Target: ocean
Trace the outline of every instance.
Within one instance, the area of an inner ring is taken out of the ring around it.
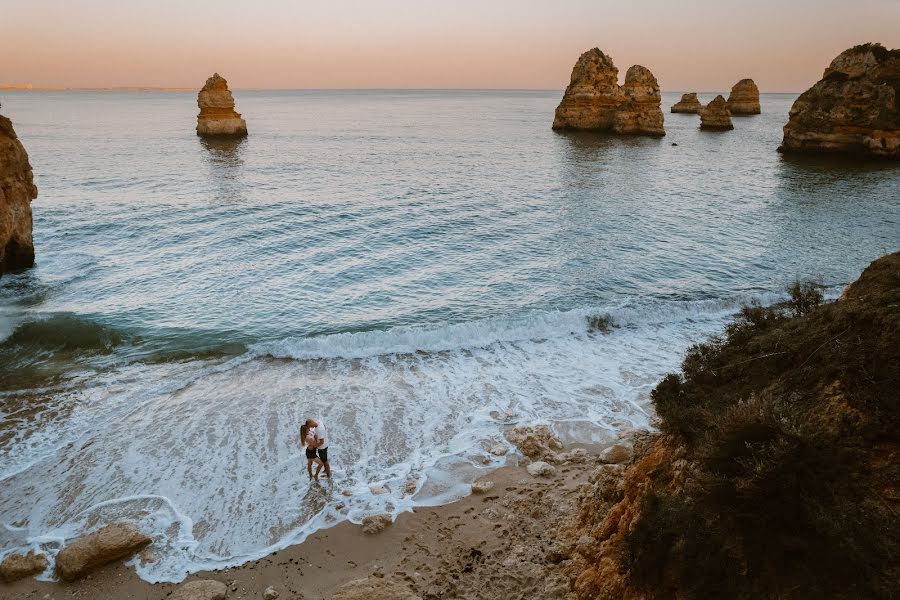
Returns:
[[[698,116],[667,114],[665,139],[554,132],[549,128],[562,91],[236,91],[237,110],[247,119],[250,136],[242,141],[206,143],[195,136],[196,94],[185,92],[0,92],[0,100],[30,155],[40,195],[33,204],[36,267],[0,279],[0,553],[33,548],[54,554],[64,540],[116,519],[130,520],[154,537],[155,562],[134,561],[138,574],[147,581],[180,581],[187,573],[251,561],[340,521],[446,502],[467,493],[467,483],[504,460],[487,452],[509,424],[549,424],[567,441],[606,442],[626,429],[653,427],[649,393],[662,375],[677,370],[687,348],[718,333],[744,303],[780,301],[793,280],[817,279],[833,298],[872,260],[900,247],[900,168],[882,163],[784,157],[776,152],[794,95],[762,95],[763,115],[734,118],[734,132],[700,132]],[[309,483],[297,429],[308,415],[328,423],[334,484]],[[612,324],[607,331],[591,326],[597,316]],[[664,94],[664,111],[680,96]]]

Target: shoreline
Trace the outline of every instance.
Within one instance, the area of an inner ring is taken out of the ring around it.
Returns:
[[[0,586],[0,599],[27,598],[101,598],[161,600],[186,583],[204,580],[220,581],[227,586],[229,599],[262,598],[266,589],[272,586],[281,598],[311,600],[331,598],[336,589],[347,582],[367,578],[393,580],[422,598],[459,597],[505,597],[491,594],[491,580],[503,591],[514,585],[522,594],[545,593],[546,571],[557,566],[545,558],[546,548],[555,546],[555,528],[575,511],[579,490],[597,468],[600,453],[616,441],[602,445],[572,444],[549,455],[535,456],[555,463],[553,475],[530,475],[527,465],[537,462],[517,453],[508,457],[506,464],[476,479],[478,491],[442,506],[421,507],[399,515],[394,523],[371,535],[362,526],[345,521],[312,534],[303,541],[237,567],[189,574],[181,583],[149,583],[139,578],[134,568],[118,562],[102,567],[73,583],[36,581],[33,577]],[[560,571],[554,584],[559,591],[569,586]]]

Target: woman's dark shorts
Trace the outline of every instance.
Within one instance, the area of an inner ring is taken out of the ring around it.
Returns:
[[[328,449],[327,447],[325,448],[319,448],[317,449],[318,453],[318,457],[323,463],[327,463],[328,459],[327,454]]]
[[[305,451],[306,451],[306,457],[311,460],[317,458],[317,449],[307,447]]]

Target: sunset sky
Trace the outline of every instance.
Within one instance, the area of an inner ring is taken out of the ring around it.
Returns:
[[[573,64],[581,52],[596,45],[612,56],[622,76],[631,64],[643,64],[653,71],[664,90],[724,91],[740,78],[753,77],[763,91],[802,91],[821,76],[823,69],[840,51],[858,43],[878,41],[889,47],[900,47],[900,0],[637,0],[629,2],[598,0],[333,0],[329,2],[305,0],[158,0],[142,2],[131,0],[3,0],[0,42],[0,83],[30,83],[36,86],[93,86],[148,85],[198,88],[214,70],[224,74],[235,88],[503,88],[561,89],[566,85]]]

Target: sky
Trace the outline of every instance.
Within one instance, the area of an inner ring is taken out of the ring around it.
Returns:
[[[198,88],[215,70],[227,78],[232,88],[481,88],[563,89],[579,53],[596,46],[612,57],[620,71],[620,80],[631,64],[643,64],[656,75],[664,91],[724,91],[741,78],[753,77],[763,92],[802,91],[818,80],[831,60],[845,48],[872,40],[891,48],[900,47],[900,0],[351,0],[0,0],[0,83],[30,83],[35,86],[100,87],[135,85]]]

